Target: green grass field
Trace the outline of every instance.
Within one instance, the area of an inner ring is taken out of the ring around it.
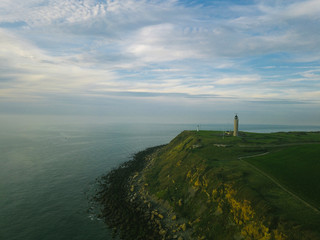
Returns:
[[[185,219],[192,224],[187,225],[193,228],[196,236],[202,235],[207,239],[233,239],[240,231],[244,239],[320,239],[320,214],[307,206],[282,189],[269,178],[262,174],[244,161],[248,162],[270,176],[282,185],[307,202],[316,207],[320,208],[320,174],[320,132],[312,132],[273,133],[267,134],[241,132],[239,137],[225,136],[221,132],[213,131],[185,131],[172,140],[157,156],[152,167],[145,174],[145,179],[149,186],[150,193],[170,204],[180,218]],[[265,156],[238,159],[242,157],[247,157],[268,152]],[[255,212],[249,217],[243,215],[251,211]],[[281,231],[284,235],[276,235]]]
[[[254,158],[247,158],[246,160],[268,174],[275,178],[282,184],[308,202],[309,202],[320,210],[320,144],[307,144],[305,145],[291,146],[266,155]]]

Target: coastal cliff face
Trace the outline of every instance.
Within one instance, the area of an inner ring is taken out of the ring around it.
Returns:
[[[289,147],[306,144],[314,144],[319,153],[320,133],[313,133],[292,135],[283,133],[275,134],[258,134],[240,133],[240,137],[223,137],[219,132],[195,132],[185,131],[172,140],[168,145],[147,150],[136,155],[133,160],[126,163],[102,178],[101,183],[102,188],[96,199],[104,206],[102,216],[110,227],[119,232],[122,239],[267,239],[320,239],[318,227],[320,223],[320,216],[316,208],[309,207],[278,186],[275,180],[262,172],[258,172],[252,164],[240,159],[246,157],[262,156],[267,153],[280,152]],[[317,204],[317,198],[313,203]],[[285,181],[280,183],[286,185]]]
[[[146,171],[146,182],[148,182],[150,191],[157,197],[166,201],[173,207],[179,218],[183,218],[187,227],[191,229],[193,238],[206,239],[285,239],[285,235],[281,229],[281,225],[271,226],[272,219],[266,218],[264,213],[269,210],[267,204],[260,202],[258,203],[265,208],[258,211],[254,209],[253,199],[248,198],[244,192],[248,192],[252,189],[244,189],[240,182],[243,181],[243,175],[245,172],[238,171],[236,152],[231,146],[221,145],[211,146],[212,149],[205,149],[207,144],[201,137],[194,133],[184,132],[163,150],[154,161],[153,167]],[[235,144],[238,139],[229,139],[236,142],[228,144]],[[238,191],[241,185],[241,193]]]

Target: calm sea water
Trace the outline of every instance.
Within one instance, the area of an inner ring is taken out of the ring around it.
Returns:
[[[1,127],[0,144],[0,239],[11,240],[58,240],[86,239],[95,240],[104,240],[111,239],[110,232],[101,221],[92,218],[88,211],[89,205],[87,194],[96,178],[130,158],[131,154],[149,147],[167,143],[184,129],[195,129],[196,125],[154,125],[106,124],[92,126],[82,125],[73,126],[69,125],[51,126],[15,127],[7,128]],[[314,127],[255,125],[243,125],[240,130],[257,132],[296,131],[320,131],[320,127]],[[232,125],[201,125],[199,129],[214,130],[227,130],[232,129]]]

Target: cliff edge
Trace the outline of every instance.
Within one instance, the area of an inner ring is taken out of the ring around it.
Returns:
[[[240,132],[238,137],[226,136],[220,132],[208,131],[184,131],[167,145],[148,149],[137,154],[129,161],[100,179],[100,190],[95,199],[103,206],[101,215],[110,228],[123,239],[277,239],[320,239],[320,217],[319,213],[320,199],[320,189],[317,183],[320,166],[318,158],[320,151],[320,132],[302,132],[261,134]]]

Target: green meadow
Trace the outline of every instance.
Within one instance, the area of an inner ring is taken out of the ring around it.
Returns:
[[[320,216],[319,212],[320,202],[319,172],[320,168],[320,132],[286,132],[262,134],[256,133],[241,132],[238,138],[216,131],[184,131],[161,150],[153,160],[152,165],[144,173],[149,192],[158,199],[170,205],[180,221],[185,221],[187,227],[186,232],[194,239],[291,239],[320,239]]]
[[[320,209],[320,144],[303,144],[305,145],[290,146],[268,154],[263,156],[252,158],[247,158],[246,160],[273,177],[290,190],[308,202],[309,202],[317,208]]]

